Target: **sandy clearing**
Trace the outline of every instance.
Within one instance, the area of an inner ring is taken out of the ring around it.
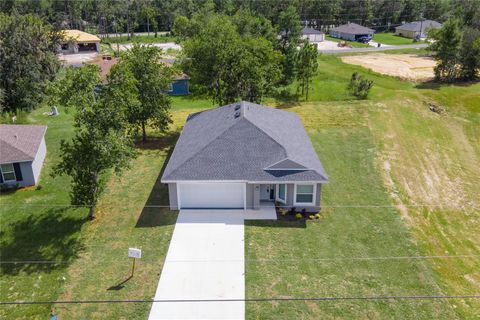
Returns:
[[[377,72],[388,75],[397,76],[404,79],[415,80],[426,80],[434,78],[434,73],[433,69],[436,64],[433,58],[410,54],[388,54],[378,53],[376,54],[371,54],[350,56],[346,56],[341,58],[343,62],[362,66]]]
[[[99,54],[96,52],[81,52],[83,53],[67,54],[59,54],[58,56],[61,63],[66,66],[80,66],[84,63],[89,62],[95,59],[96,59]]]
[[[146,43],[145,45],[155,46],[164,50],[172,49],[173,50],[181,50],[181,46],[173,42],[167,42],[163,43]],[[123,51],[131,49],[133,46],[133,44],[128,43],[130,44],[120,44],[119,47],[120,51]],[[112,48],[116,49],[117,45],[116,44],[112,44]]]

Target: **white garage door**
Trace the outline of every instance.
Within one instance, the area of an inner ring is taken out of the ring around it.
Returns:
[[[180,183],[178,186],[179,199],[180,203],[179,204],[181,209],[190,208],[244,208],[244,192],[245,184],[241,183]]]

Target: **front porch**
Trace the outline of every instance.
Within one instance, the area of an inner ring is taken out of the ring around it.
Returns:
[[[260,205],[259,209],[254,209],[250,208],[245,210],[244,217],[245,220],[277,220],[277,216],[275,208],[275,203],[271,201],[260,201]]]

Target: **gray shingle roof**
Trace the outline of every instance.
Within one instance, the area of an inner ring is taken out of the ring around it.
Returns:
[[[362,34],[368,34],[373,33],[376,31],[375,30],[359,25],[355,23],[347,23],[349,24],[341,25],[339,26],[331,29],[332,31],[336,31],[349,34],[353,34],[357,35]]]
[[[324,34],[324,32],[308,27],[304,27],[302,30],[302,34],[304,35],[315,34]]]
[[[426,20],[422,22],[420,21],[416,21],[404,24],[398,27],[396,27],[396,29],[412,31],[420,31],[420,26],[422,29],[422,33],[424,33],[426,29],[432,29],[430,28],[436,29],[441,28],[442,25],[438,22],[431,20]]]
[[[162,181],[193,180],[237,180],[254,182],[295,181],[311,181],[326,182],[328,179],[300,119],[292,113],[247,102],[240,102],[192,114],[189,116],[162,177]],[[239,116],[235,117],[237,111]]]
[[[6,163],[30,161],[34,160],[47,128],[46,126],[36,125],[6,125],[2,124],[0,127],[0,163]]]

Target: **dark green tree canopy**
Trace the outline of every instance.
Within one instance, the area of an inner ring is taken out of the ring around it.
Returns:
[[[31,110],[36,107],[43,97],[47,83],[54,79],[60,66],[56,54],[61,34],[55,32],[51,26],[45,23],[39,18],[33,15],[21,15],[15,12],[11,16],[0,13],[0,88],[4,93],[3,109],[10,111],[17,109]]]
[[[55,174],[65,174],[71,177],[72,181],[70,197],[73,205],[89,206],[89,217],[93,218],[96,204],[104,189],[104,177],[112,169],[118,174],[129,164],[129,160],[135,155],[131,138],[127,133],[128,123],[125,114],[125,110],[129,104],[135,104],[136,87],[134,81],[110,82],[106,84],[101,83],[98,66],[88,65],[81,68],[69,68],[66,73],[65,79],[58,82],[53,90],[57,92],[59,98],[58,102],[68,108],[74,108],[75,115],[74,119],[75,135],[72,141],[61,140],[61,160],[55,167]],[[132,74],[125,74],[125,78],[131,78]],[[74,84],[78,82],[78,87]]]
[[[244,35],[240,34],[236,25],[232,18],[224,15],[211,14],[207,17],[202,17],[204,24],[197,24],[196,20],[192,22],[200,26],[199,31],[184,43],[184,51],[183,64],[184,68],[191,78],[193,84],[199,92],[207,94],[215,103],[224,104],[241,99],[252,101],[260,101],[267,93],[271,91],[279,79],[281,71],[279,64],[281,57],[279,52],[275,51],[271,42],[260,35],[251,36],[252,32],[258,33],[263,31],[245,31]]]
[[[151,126],[155,128],[161,133],[166,132],[171,121],[170,109],[171,105],[170,99],[167,94],[168,89],[173,80],[174,73],[172,68],[161,62],[162,54],[162,50],[154,46],[149,46],[136,44],[123,55],[120,61],[112,68],[110,79],[111,83],[118,83],[131,82],[136,89],[134,98],[139,102],[127,104],[126,115],[131,128],[135,132],[141,130],[144,142],[147,138],[146,131],[146,127]],[[125,77],[128,73],[131,79]]]

